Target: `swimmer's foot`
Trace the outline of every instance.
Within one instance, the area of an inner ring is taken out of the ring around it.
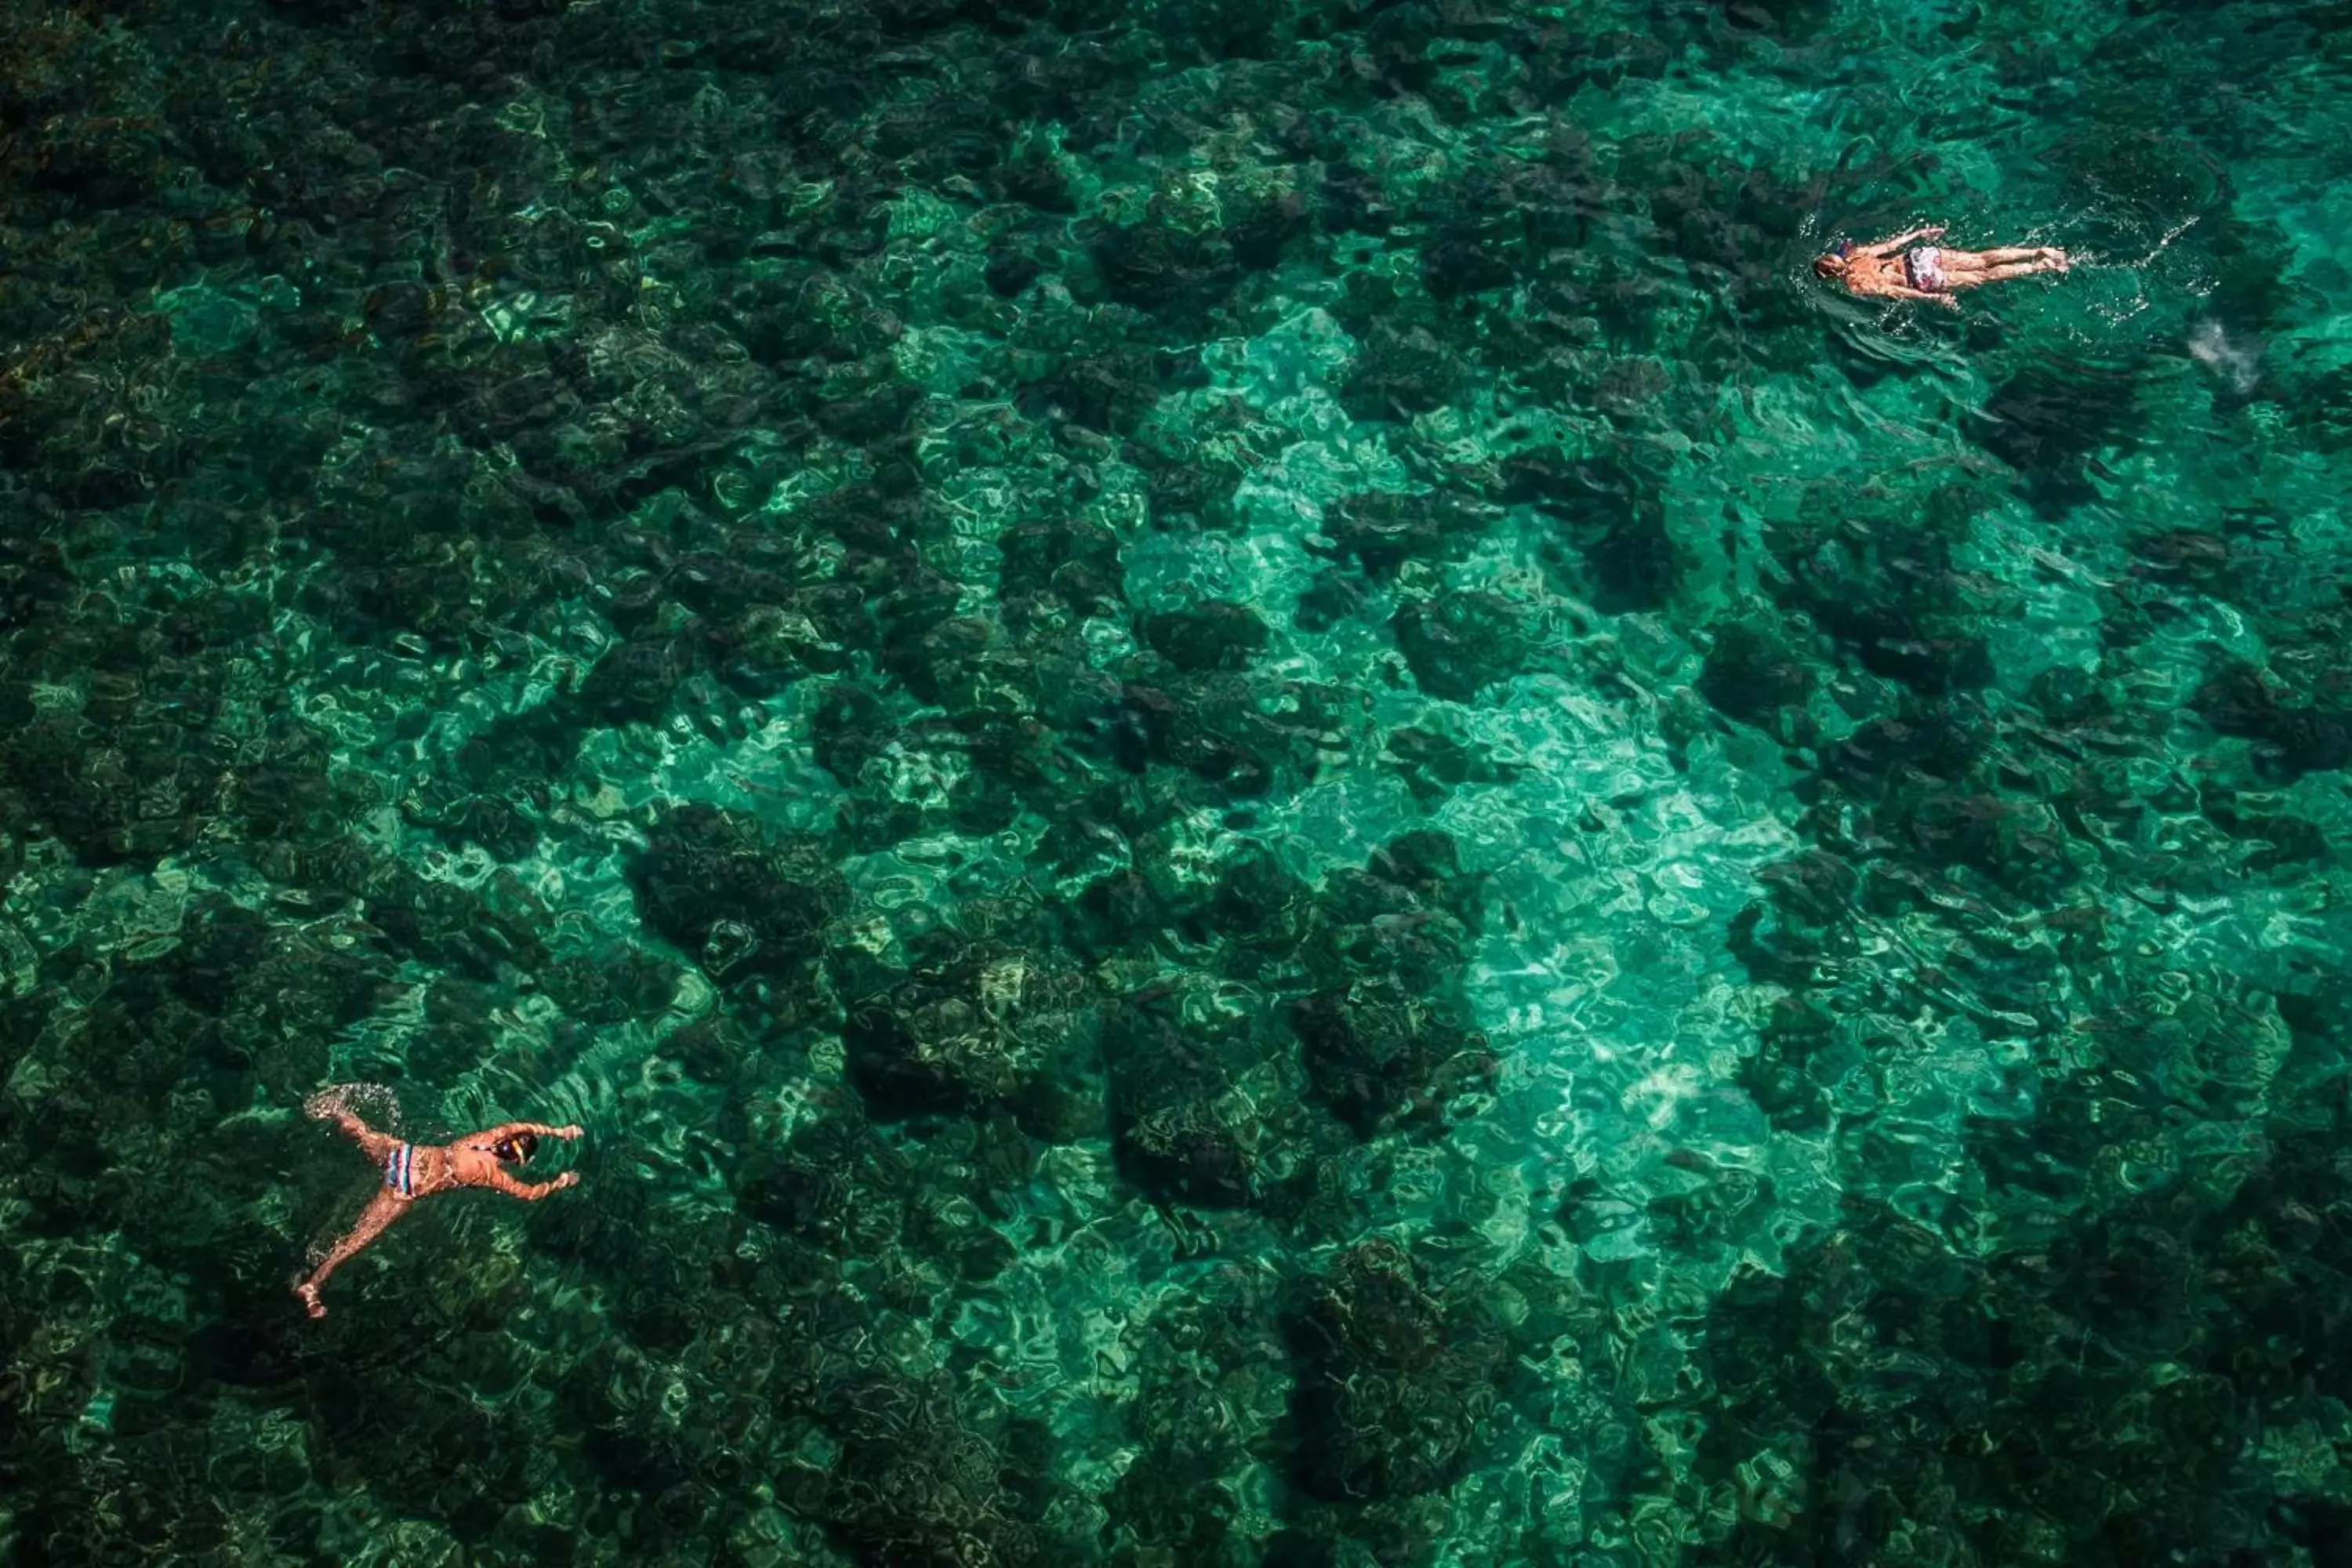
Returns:
[[[313,1283],[305,1283],[296,1287],[295,1292],[304,1302],[309,1315],[312,1320],[322,1319],[328,1311],[319,1299],[319,1287]]]
[[[2042,252],[2042,260],[2061,273],[2068,272],[2071,268],[2071,259],[2065,249],[2055,247],[2044,247]]]

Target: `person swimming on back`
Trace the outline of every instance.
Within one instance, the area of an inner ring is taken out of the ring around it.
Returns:
[[[383,1184],[352,1227],[294,1289],[314,1320],[327,1315],[318,1295],[329,1274],[368,1245],[419,1198],[459,1187],[488,1187],[530,1202],[578,1184],[578,1173],[566,1171],[551,1182],[534,1184],[518,1181],[505,1167],[528,1162],[542,1136],[572,1142],[583,1135],[577,1124],[560,1128],[516,1121],[467,1134],[443,1145],[416,1145],[373,1130],[349,1108],[339,1090],[330,1089],[312,1096],[304,1108],[312,1118],[333,1121],[383,1171]]]
[[[1839,283],[1855,296],[1931,301],[1957,310],[1956,289],[2045,272],[2066,272],[2072,264],[2066,251],[2054,247],[1997,247],[1979,252],[1922,245],[1905,250],[1913,241],[1938,239],[1946,230],[1941,225],[1918,228],[1887,239],[1862,246],[1842,241],[1811,263],[1815,277]]]

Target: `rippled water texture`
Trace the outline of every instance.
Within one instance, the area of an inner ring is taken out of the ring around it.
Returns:
[[[2352,8],[2345,5],[1415,0],[137,0],[109,7],[0,2],[0,1556],[45,1563],[1433,1568],[1474,1564],[2330,1564],[2352,1538],[2352,1233],[2345,884],[2352,740]],[[382,1175],[304,1105],[331,1100],[422,1143],[512,1118],[586,1128],[530,1163],[583,1181],[531,1205],[481,1191],[432,1196],[331,1279],[314,1323],[289,1289]],[[2063,245],[2077,264],[1927,310],[1824,291],[1819,251],[1940,221],[1948,245]]]

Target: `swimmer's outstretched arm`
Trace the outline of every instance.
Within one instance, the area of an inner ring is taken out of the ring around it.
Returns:
[[[524,1121],[505,1123],[476,1133],[474,1138],[486,1142],[493,1142],[520,1133],[524,1133],[566,1141],[576,1140],[583,1135],[583,1129],[575,1124],[560,1127]]]
[[[488,1184],[501,1193],[527,1201],[537,1202],[555,1193],[577,1185],[581,1178],[576,1171],[568,1171],[543,1184],[529,1184],[521,1182],[502,1170],[495,1170],[489,1173]]]
[[[1915,240],[1939,238],[1946,231],[1946,226],[1933,225],[1921,226],[1895,237],[1855,247],[1858,254],[1875,258],[1884,258]]]
[[[410,1205],[389,1192],[378,1192],[352,1229],[318,1265],[308,1279],[296,1287],[296,1293],[304,1302],[309,1314],[313,1319],[324,1318],[327,1310],[319,1300],[320,1289],[329,1276],[344,1262],[366,1247]]]
[[[1958,308],[1958,301],[1952,293],[1921,290],[1904,286],[1891,286],[1888,291],[1893,297],[1914,301],[1937,303],[1956,311]],[[1956,281],[1955,286],[1961,286]]]

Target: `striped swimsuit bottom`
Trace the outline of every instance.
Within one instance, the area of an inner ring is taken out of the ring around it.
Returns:
[[[415,1196],[415,1149],[411,1143],[400,1142],[386,1153],[384,1167],[385,1184],[395,1194],[404,1198]]]

